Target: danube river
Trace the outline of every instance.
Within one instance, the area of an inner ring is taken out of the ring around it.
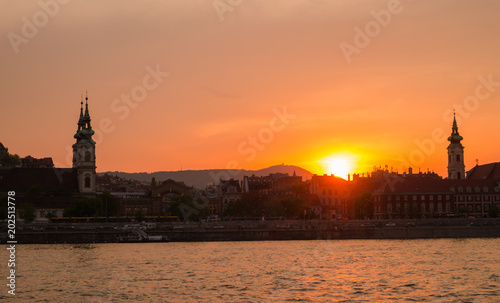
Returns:
[[[432,239],[428,240],[344,240],[180,243],[108,244],[56,245],[16,245],[16,301],[21,302],[385,302],[389,301],[438,302],[500,302],[500,239]],[[1,255],[2,273],[7,276],[8,253],[3,249]],[[12,299],[4,282],[0,299]]]

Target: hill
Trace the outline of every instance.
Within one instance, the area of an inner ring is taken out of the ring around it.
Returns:
[[[219,183],[219,179],[228,179],[233,178],[241,181],[245,175],[248,176],[254,175],[259,176],[265,176],[274,173],[287,173],[291,176],[295,172],[297,176],[302,176],[303,180],[311,179],[312,173],[300,167],[291,165],[277,165],[259,170],[218,169],[202,170],[165,171],[154,172],[150,173],[142,172],[136,173],[116,172],[102,172],[97,175],[102,175],[107,174],[112,175],[116,175],[122,178],[150,182],[153,177],[158,181],[163,181],[169,179],[183,182],[187,185],[202,189],[206,187],[206,185]]]

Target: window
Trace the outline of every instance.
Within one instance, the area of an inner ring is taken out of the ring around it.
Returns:
[[[413,195],[413,201],[416,201],[417,199],[417,195]]]
[[[456,161],[459,162],[460,160],[460,155],[457,154],[456,157]]]
[[[90,188],[91,186],[90,182],[91,183],[90,177],[86,176],[88,177],[85,177],[84,186],[86,188]]]
[[[421,201],[425,201],[425,195],[421,195]]]
[[[85,154],[85,160],[83,160],[87,162],[91,161],[91,153],[88,151],[86,151]]]

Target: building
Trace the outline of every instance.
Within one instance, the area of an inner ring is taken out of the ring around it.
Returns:
[[[53,168],[54,166],[53,161],[51,157],[41,158],[34,158],[29,155],[26,157],[21,159],[21,166],[23,167],[38,168]]]
[[[0,158],[4,156],[8,152],[7,148],[5,148],[3,144],[0,141]]]
[[[447,139],[451,142],[448,147],[448,179],[437,178],[432,174],[411,174],[390,178],[383,182],[373,193],[374,209],[374,215],[375,219],[432,218],[463,216],[481,218],[489,216],[489,211],[492,206],[500,207],[500,163],[492,163],[481,166],[477,165],[467,173],[467,179],[465,172],[463,145],[461,143],[463,137],[459,135],[456,120],[454,117],[451,136]]]
[[[466,177],[465,173],[464,156],[464,148],[460,141],[463,140],[463,137],[459,135],[457,123],[456,123],[455,114],[454,117],[452,129],[452,133],[448,139],[451,142],[447,148],[448,152],[448,179],[462,179]]]
[[[348,216],[347,204],[350,200],[350,186],[349,182],[339,177],[332,175],[324,175],[322,176],[314,175],[311,180],[310,187],[310,193],[317,196],[320,205],[322,209],[320,214],[320,219],[331,219],[342,218]],[[318,207],[316,202],[316,214],[318,211]]]
[[[467,179],[491,179],[496,181],[500,181],[500,162],[495,162],[497,163],[493,163],[482,165],[477,165],[470,170],[467,174]]]
[[[415,219],[424,218],[430,218],[436,216],[443,216],[455,213],[455,206],[453,203],[454,196],[445,180],[435,179],[434,177],[417,175],[408,175],[404,176],[396,176],[390,180],[383,182],[379,188],[373,192],[374,208],[374,219],[406,219],[411,218]]]
[[[254,175],[250,176],[245,176],[243,177],[242,186],[242,190],[244,193],[253,192],[257,192],[262,194],[267,195],[271,193],[273,187],[272,184],[272,180],[270,176],[257,176]]]
[[[96,195],[95,186],[96,173],[95,150],[95,143],[92,139],[93,132],[90,122],[91,121],[88,108],[88,98],[86,98],[85,112],[84,114],[82,101],[77,131],[74,137],[77,141],[73,146],[73,168],[55,168],[51,158],[43,158],[39,159],[29,156],[21,159],[21,165],[3,167],[0,171],[0,193],[6,193],[11,190],[16,192],[17,211],[19,212],[25,203],[32,203],[36,209],[36,220],[46,220],[45,216],[49,214],[56,216],[62,216],[64,210],[71,202],[84,196],[92,196]],[[0,153],[6,155],[7,149],[0,143]]]
[[[220,203],[220,214],[223,214],[225,209],[229,203],[234,202],[241,199],[242,195],[242,191],[239,180],[232,179],[226,180],[220,180],[218,187],[218,196]]]
[[[77,175],[80,193],[95,193],[96,189],[96,159],[95,148],[96,142],[91,138],[94,134],[91,125],[91,120],[88,108],[88,97],[85,97],[85,114],[83,111],[83,101],[81,104],[80,117],[77,124],[78,127],[75,136],[76,142],[73,146],[73,169],[77,170]]]
[[[278,173],[270,174],[267,176],[243,176],[242,189],[243,193],[254,192],[258,192],[265,195],[287,195],[291,194],[294,189],[294,187],[302,185],[302,176],[297,176],[294,171],[293,176],[289,176],[288,173]]]

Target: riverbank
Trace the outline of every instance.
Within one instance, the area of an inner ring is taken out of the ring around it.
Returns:
[[[159,225],[154,228],[140,231],[157,239],[167,239],[173,242],[222,241],[260,241],[283,240],[346,239],[409,239],[454,238],[500,238],[500,220],[481,221],[459,220],[449,221],[428,221],[397,222],[396,226],[383,222],[358,223],[362,221],[324,223],[298,221],[290,222],[238,222],[206,224],[201,223],[169,225]],[[25,228],[16,232],[18,244],[102,243],[113,243],[139,240],[137,236],[137,228],[122,227],[118,229],[112,226],[91,226],[84,224],[68,225],[54,227],[49,225],[45,228]],[[7,240],[6,233],[2,233],[1,242],[5,244]]]

